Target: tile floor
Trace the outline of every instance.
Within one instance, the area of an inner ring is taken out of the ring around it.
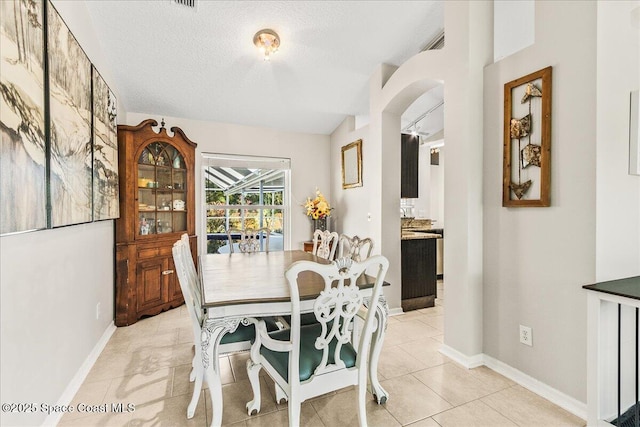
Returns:
[[[443,284],[439,283],[437,306],[390,318],[384,347],[379,364],[379,378],[391,397],[385,405],[377,405],[372,398],[367,405],[368,425],[375,426],[447,427],[452,426],[585,426],[584,421],[485,367],[468,370],[458,365],[437,351],[442,340],[443,308]],[[186,308],[182,306],[152,318],[144,319],[131,326],[116,330],[74,399],[73,405],[81,403],[92,405],[119,403],[135,403],[135,412],[86,414],[75,412],[64,416],[58,426],[208,426],[211,419],[211,406],[208,390],[203,390],[194,418],[186,420],[186,411],[193,385],[188,380],[192,355],[192,335]],[[273,426],[288,426],[287,404],[275,404],[272,380],[262,376],[262,408],[259,415],[247,416],[245,405],[252,395],[246,372],[247,352],[221,357],[224,405],[223,424],[239,427]],[[319,397],[303,403],[301,421],[303,426],[357,426],[355,391],[350,388]]]

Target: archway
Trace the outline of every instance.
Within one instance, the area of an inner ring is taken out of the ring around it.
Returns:
[[[449,161],[445,173],[445,191],[447,195],[444,208],[445,221],[447,225],[447,244],[445,248],[445,275],[447,279],[447,309],[445,313],[445,338],[444,353],[467,366],[481,365],[482,341],[482,199],[483,67],[490,62],[492,50],[491,4],[483,2],[446,2],[445,9],[446,46],[443,50],[423,52],[413,57],[398,69],[382,64],[371,77],[369,144],[376,153],[372,166],[379,171],[380,180],[373,184],[380,197],[369,200],[369,210],[382,213],[372,222],[372,233],[380,245],[381,252],[391,261],[387,280],[395,284],[386,292],[390,307],[400,307],[400,218],[398,214],[400,199],[400,114],[416,99],[438,83],[445,82],[445,126],[447,130],[447,154]]]

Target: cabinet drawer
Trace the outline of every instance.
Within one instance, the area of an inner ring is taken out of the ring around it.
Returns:
[[[138,259],[148,259],[153,258],[159,256],[164,257],[168,256],[172,256],[172,246],[160,246],[162,247],[146,248],[142,248],[138,249],[138,256],[137,254]]]
[[[146,249],[139,249],[137,255],[138,259],[147,259],[157,257],[159,254],[159,248],[150,248]]]

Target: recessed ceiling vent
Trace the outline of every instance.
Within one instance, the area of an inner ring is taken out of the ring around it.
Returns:
[[[171,3],[195,9],[196,5],[196,0],[171,0]]]
[[[437,34],[421,51],[434,50],[441,49],[444,47],[445,43],[445,34],[444,29]]]

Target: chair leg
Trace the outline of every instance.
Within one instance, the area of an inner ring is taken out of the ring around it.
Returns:
[[[194,415],[201,393],[204,378],[205,374],[203,365],[201,348],[198,346],[195,347],[195,354],[192,363],[192,368],[190,376],[190,381],[195,381],[194,385],[193,394],[187,410],[187,418],[191,419]]]
[[[359,382],[357,391],[358,397],[358,419],[360,427],[367,427],[366,412],[366,377],[365,380]]]
[[[276,402],[277,404],[281,402],[282,400],[287,401],[288,401],[288,398],[286,394],[282,389],[276,382],[275,384],[275,388]]]
[[[192,369],[190,373],[189,381],[192,382],[196,379],[197,375],[197,367],[196,369],[197,363],[202,363],[202,362],[195,359],[199,356],[196,354],[195,354],[193,359],[192,360]]]
[[[300,421],[301,403],[299,399],[292,396],[288,404],[289,426],[292,427],[296,427],[300,426]]]
[[[253,412],[259,413],[261,404],[261,394],[259,378],[259,373],[262,367],[262,365],[258,363],[254,363],[252,359],[247,360],[247,371],[250,382],[252,389],[254,398],[246,404],[247,411],[249,416],[253,415]]]
[[[196,375],[195,380],[193,394],[187,410],[187,418],[190,419],[193,417],[198,403],[202,388],[203,382],[204,372],[201,370],[199,370]]]

